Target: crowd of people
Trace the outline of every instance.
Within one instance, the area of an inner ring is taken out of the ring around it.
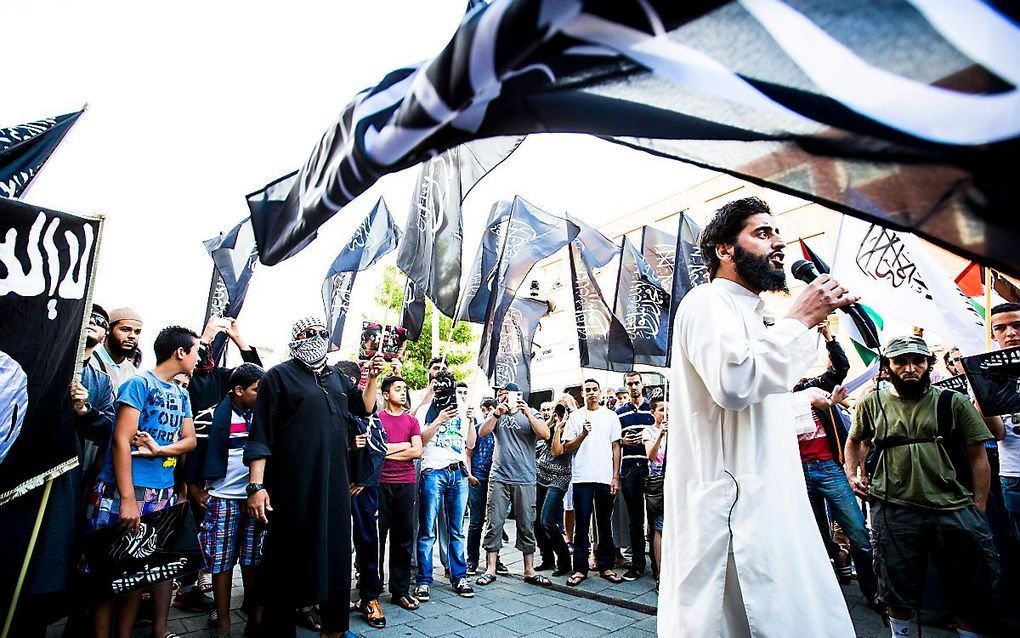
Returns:
[[[373,629],[385,627],[384,588],[391,604],[412,611],[429,602],[436,583],[435,545],[452,592],[466,599],[510,573],[500,558],[512,518],[524,583],[550,588],[553,576],[576,588],[593,572],[613,584],[649,577],[680,598],[679,619],[723,604],[721,635],[745,636],[779,618],[757,613],[762,588],[794,574],[802,597],[836,605],[824,595],[855,578],[867,604],[888,622],[893,636],[909,636],[911,614],[934,602],[949,610],[962,637],[997,631],[1004,588],[1015,585],[1020,527],[1020,415],[983,417],[970,396],[931,386],[937,358],[920,333],[894,338],[883,348],[879,376],[851,401],[842,387],[850,362],[824,320],[846,295],[828,278],[811,285],[816,301],[797,303],[787,324],[764,321],[758,293],[785,287],[772,271],[783,240],[772,232],[767,209],[742,199],[746,208],[725,208],[705,230],[704,248],[724,246],[710,262],[717,301],[703,321],[713,322],[731,307],[725,295],[737,295],[746,309],[747,333],[783,357],[815,358],[818,338],[828,351],[828,368],[819,376],[791,380],[758,351],[752,357],[765,371],[713,364],[718,342],[703,333],[695,348],[680,340],[675,361],[692,380],[672,389],[681,407],[672,413],[664,397],[647,399],[640,372],[627,372],[618,391],[586,377],[579,404],[569,393],[533,409],[515,383],[484,389],[456,381],[441,356],[429,362],[427,388],[415,394],[402,376],[400,359],[327,362],[329,334],[321,318],[307,317],[293,324],[288,360],[266,370],[234,320],[212,319],[201,334],[180,326],[164,327],[153,341],[154,366],[143,370],[138,359],[143,317],[128,307],[109,312],[95,304],[88,322],[84,369],[68,390],[80,444],[81,489],[65,508],[79,519],[82,534],[112,526],[137,534],[144,517],[184,501],[190,504],[204,561],[201,574],[111,599],[77,604],[69,616],[64,635],[127,638],[143,610],[156,638],[174,638],[167,624],[170,605],[207,612],[214,636],[230,636],[233,572],[240,566],[248,635],[287,637],[300,625],[332,637],[348,632],[350,614],[359,612]],[[1020,347],[1020,305],[1006,303],[990,309],[991,331],[999,348]],[[230,370],[212,360],[213,342],[222,332],[239,350],[244,363]],[[804,399],[802,415],[781,410],[767,398],[784,392]],[[782,597],[766,603],[811,612],[811,603]],[[959,350],[950,348],[943,359],[949,374],[959,374]],[[926,596],[929,563],[942,592]],[[742,244],[743,233],[755,233],[763,248]],[[804,553],[800,565],[788,564],[789,552]],[[689,593],[716,591],[718,603]],[[744,284],[723,277],[731,267]]]

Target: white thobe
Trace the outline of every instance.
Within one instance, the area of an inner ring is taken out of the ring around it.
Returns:
[[[658,635],[671,637],[742,636],[785,637],[807,635],[835,638],[855,635],[848,611],[809,507],[796,433],[814,429],[807,396],[788,392],[817,359],[815,334],[798,321],[784,318],[767,328],[763,323],[764,303],[759,296],[733,282],[718,278],[691,291],[679,305],[674,329],[668,458],[666,468]]]

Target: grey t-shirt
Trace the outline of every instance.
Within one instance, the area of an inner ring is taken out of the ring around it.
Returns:
[[[521,410],[513,414],[507,414],[500,417],[493,431],[495,446],[489,480],[503,483],[519,485],[534,485],[537,479],[535,450],[537,438],[527,417]]]

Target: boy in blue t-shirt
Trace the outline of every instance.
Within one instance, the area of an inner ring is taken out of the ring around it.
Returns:
[[[188,394],[171,380],[179,373],[191,374],[197,364],[199,336],[186,328],[171,326],[161,331],[153,344],[157,364],[152,370],[128,380],[120,386],[117,399],[117,416],[108,454],[89,500],[87,528],[88,532],[117,523],[126,533],[139,533],[141,516],[167,508],[175,503],[174,472],[178,457],[195,449],[196,440]],[[168,581],[152,586],[152,596],[154,605],[153,636],[166,636],[172,582]],[[108,636],[114,620],[114,601],[101,601],[96,604],[93,616],[95,636]],[[124,597],[118,622],[120,627],[132,627],[142,593],[134,592]]]

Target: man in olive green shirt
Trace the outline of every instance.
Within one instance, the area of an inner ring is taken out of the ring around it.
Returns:
[[[994,438],[966,395],[954,393],[951,398],[951,436],[938,441],[937,409],[941,390],[931,387],[931,368],[935,359],[923,338],[912,336],[891,339],[880,362],[893,388],[870,393],[858,404],[845,455],[848,480],[857,495],[870,500],[880,598],[889,608],[892,636],[910,636],[911,611],[921,608],[929,558],[945,583],[948,604],[959,620],[960,636],[977,636],[977,629],[994,624],[997,563],[989,527],[983,515],[989,487],[989,467],[983,443]],[[970,468],[958,468],[970,481],[959,476],[949,452],[963,445]],[[870,477],[865,470],[866,452],[874,445],[879,452]]]

